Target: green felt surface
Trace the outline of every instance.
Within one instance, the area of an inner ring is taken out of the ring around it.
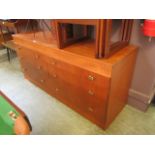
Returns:
[[[11,135],[9,134],[14,134],[13,128],[14,126],[14,122],[9,115],[9,112],[12,111],[18,116],[19,114],[13,106],[9,104],[9,103],[5,98],[0,95],[0,135],[8,134]]]

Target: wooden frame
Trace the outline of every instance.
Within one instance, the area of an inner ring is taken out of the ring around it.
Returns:
[[[120,34],[120,39],[119,41],[114,43],[111,45],[110,43],[112,27],[112,19],[86,19],[88,20],[82,19],[57,19],[59,20],[54,20],[55,24],[54,23],[55,26],[56,36],[58,44],[58,48],[62,49],[63,48],[67,46],[83,40],[88,38],[88,25],[92,25],[96,27],[96,33],[95,40],[96,38],[95,45],[95,49],[94,54],[95,58],[106,58],[113,54],[115,52],[123,48],[128,45],[130,40],[133,22],[133,20],[129,19],[122,19],[122,22]],[[67,32],[67,24],[78,24],[83,25],[85,30],[82,38],[74,38],[70,40],[67,40],[66,34]],[[60,25],[64,23],[64,27]]]
[[[98,52],[99,50],[99,42],[100,38],[99,40],[100,30],[100,20],[98,19],[92,19],[88,20],[80,19],[77,20],[73,19],[64,19],[60,20],[61,19],[57,20],[54,20],[55,26],[56,36],[58,44],[58,48],[62,49],[63,48],[67,46],[82,40],[87,39],[89,34],[88,29],[88,25],[95,26],[96,28],[96,35],[95,39],[96,37],[95,46],[95,57],[98,58],[99,56]],[[62,32],[66,29],[65,27],[63,31],[63,28],[61,26],[62,22],[64,24],[76,24],[83,25],[84,27],[84,32],[83,37],[79,38],[73,38],[72,40],[66,41],[68,40],[63,38],[65,38],[65,32]]]
[[[13,22],[12,22],[5,20],[0,20],[0,31],[2,38],[2,42],[6,43],[7,41],[12,40],[12,38],[9,28],[11,28],[16,32],[14,33],[19,33],[19,26],[26,23],[28,21],[24,19],[21,20],[16,20]],[[3,34],[3,27],[5,27],[6,28],[8,32],[7,31],[7,36],[6,38],[5,34]]]
[[[106,58],[113,54],[115,52],[123,48],[129,44],[130,39],[132,30],[133,20],[131,20],[123,19],[122,22],[120,34],[120,39],[119,41],[114,43],[111,46],[110,43],[112,27],[112,19],[108,19],[106,20],[101,20],[101,31],[100,42],[99,57],[102,58],[102,57]]]

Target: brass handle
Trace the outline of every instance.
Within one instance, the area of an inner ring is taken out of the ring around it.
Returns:
[[[5,23],[6,22],[2,22],[3,26]]]
[[[53,74],[53,77],[56,78],[58,76],[55,74]]]
[[[59,90],[58,88],[55,89],[57,93]]]
[[[39,66],[38,69],[39,71],[41,68],[41,66]]]
[[[37,55],[35,55],[35,58],[38,59],[40,57]]]
[[[54,65],[57,63],[54,61],[51,62],[53,66]]]
[[[89,95],[94,95],[94,92],[90,90],[88,92]]]
[[[33,39],[33,43],[36,43],[38,41],[34,40]]]
[[[39,81],[42,83],[45,81],[43,79]]]
[[[94,80],[94,77],[91,75],[90,76],[89,74],[88,79],[92,81]]]
[[[91,107],[88,107],[88,109],[91,113],[92,112],[95,110]]]

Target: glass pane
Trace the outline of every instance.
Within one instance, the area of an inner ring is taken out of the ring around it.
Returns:
[[[112,21],[112,25],[111,38],[111,44],[115,43],[119,41],[120,41],[121,37],[121,32],[122,24],[122,20],[120,19],[113,19]]]
[[[73,38],[73,25],[71,24],[66,24],[66,38],[69,39]]]
[[[77,24],[61,24],[63,29],[62,34],[63,40],[66,41],[74,39],[83,38],[85,33],[85,26]]]

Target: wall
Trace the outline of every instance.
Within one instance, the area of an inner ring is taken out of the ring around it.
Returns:
[[[151,42],[148,41],[148,37],[144,36],[142,32],[142,28],[140,24],[140,20],[135,20],[134,22],[132,35],[130,44],[131,43],[132,44],[138,45],[140,47],[137,59],[135,68],[132,82],[131,87],[129,93],[128,103],[133,106],[138,108],[142,110],[146,110],[148,106],[153,93],[153,85],[155,82],[155,37],[154,39],[153,37]]]

